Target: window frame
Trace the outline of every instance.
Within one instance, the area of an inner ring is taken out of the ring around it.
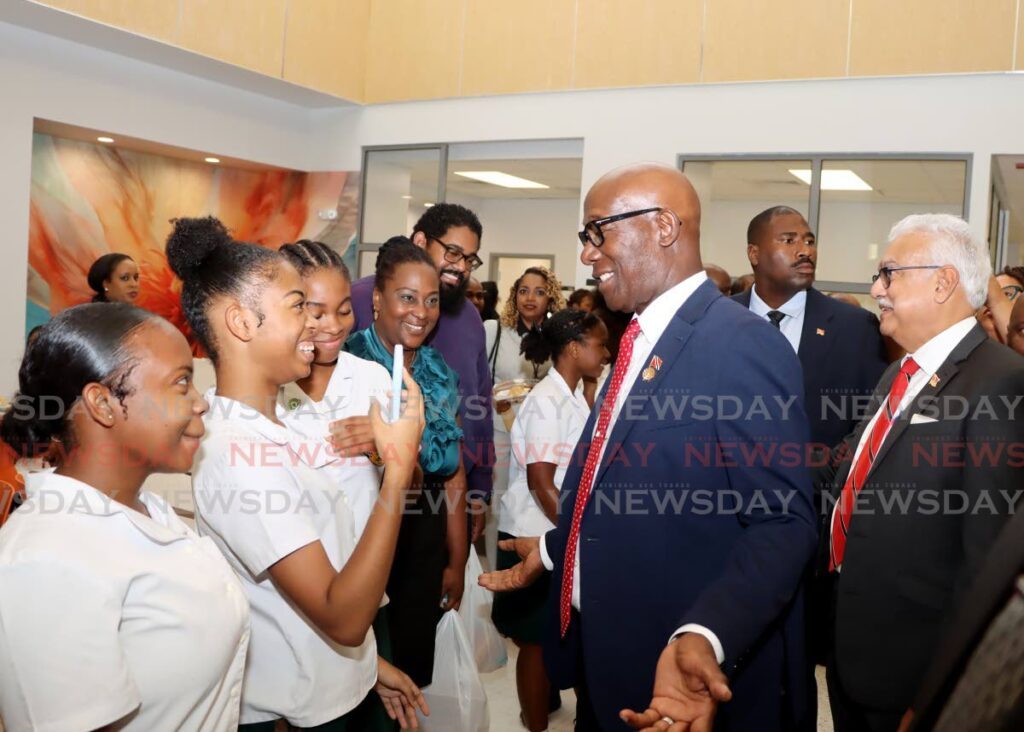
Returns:
[[[678,154],[676,167],[684,173],[686,162],[755,162],[759,161],[772,162],[798,161],[811,163],[811,180],[808,203],[808,225],[813,232],[819,231],[821,196],[821,173],[824,162],[865,161],[912,161],[961,162],[965,164],[962,218],[969,221],[971,188],[973,171],[973,153],[932,153],[928,152],[906,153],[891,152],[883,153],[864,153],[844,152],[826,153],[816,152],[812,153],[766,153]],[[819,289],[832,292],[869,293],[872,283],[815,280],[815,286]]]

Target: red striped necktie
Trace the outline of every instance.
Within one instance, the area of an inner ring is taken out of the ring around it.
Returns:
[[[630,363],[635,341],[641,330],[638,319],[634,318],[629,324],[620,341],[620,346],[607,392],[601,404],[596,427],[590,444],[573,511],[571,527],[566,548],[560,599],[560,625],[561,637],[565,637],[569,625],[575,560],[582,516],[592,491],[597,467],[607,436],[608,429],[618,394]]]
[[[903,364],[899,372],[892,383],[888,397],[873,426],[868,440],[857,456],[856,462],[852,467],[842,490],[839,503],[833,515],[830,545],[830,571],[834,571],[841,566],[844,557],[847,537],[856,497],[863,486],[875,459],[890,429],[899,405],[906,392],[912,377],[921,368],[912,358],[908,358]]]

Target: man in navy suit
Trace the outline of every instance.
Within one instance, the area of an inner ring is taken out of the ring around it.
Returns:
[[[721,294],[702,271],[699,247],[700,205],[693,187],[677,169],[641,164],[613,171],[595,183],[586,197],[582,261],[590,267],[610,308],[636,314],[623,337],[615,367],[582,436],[579,453],[587,458],[571,465],[563,481],[559,525],[540,539],[521,538],[508,542],[525,560],[511,570],[482,576],[481,584],[496,590],[521,588],[550,568],[552,585],[545,661],[554,684],[577,687],[577,730],[636,729],[781,731],[814,726],[804,654],[800,578],[816,543],[809,476],[800,457],[808,437],[797,358],[781,334]]]
[[[752,219],[747,229],[748,254],[755,280],[753,289],[732,298],[779,329],[797,353],[802,367],[806,403],[812,442],[823,450],[834,448],[852,431],[863,417],[874,388],[888,364],[888,360],[877,317],[868,311],[827,296],[813,288],[816,268],[817,242],[804,217],[796,210],[785,206],[776,206],[763,211]]]

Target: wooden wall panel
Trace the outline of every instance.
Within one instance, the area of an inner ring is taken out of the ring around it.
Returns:
[[[166,42],[175,43],[178,37],[179,0],[38,0],[41,4],[68,11],[93,20]]]
[[[832,77],[845,76],[846,69],[850,0],[788,0],[784,2],[752,2],[748,0],[707,0],[702,81],[709,82]]]
[[[462,54],[462,35],[465,0],[371,0],[366,81],[366,102],[375,102],[452,97],[459,95]]]
[[[365,96],[367,41],[369,26],[370,0],[289,0],[285,41],[284,78],[288,81],[354,101],[362,101]]]
[[[574,77],[574,87],[582,88],[636,86],[695,82],[699,81],[703,0],[645,0],[641,2],[623,2],[619,0],[578,0]]]
[[[899,0],[854,0],[851,35],[850,76],[857,76],[1010,70],[1012,59],[1017,0]]]
[[[571,79],[576,0],[521,0],[511,3],[506,0],[466,0],[461,95],[472,95],[569,89]]]
[[[271,76],[280,78],[283,62],[286,0],[182,0],[180,45],[196,52]]]

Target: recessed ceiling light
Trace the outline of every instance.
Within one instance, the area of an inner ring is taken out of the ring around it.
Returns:
[[[98,142],[109,144],[116,142],[113,138],[106,136],[100,136],[96,138]]]
[[[423,204],[425,208],[427,208],[431,207],[435,204],[431,202],[426,202]]]
[[[215,157],[210,156],[204,158],[205,162],[213,164],[217,164],[220,163],[220,159]]]
[[[835,191],[869,191],[873,190],[870,185],[850,169],[839,169],[837,170],[822,170],[821,175],[821,189]],[[788,172],[809,186],[811,182],[811,171],[807,169],[790,169]]]
[[[544,184],[501,172],[497,171],[456,171],[455,174],[464,177],[490,184],[508,188],[535,189],[547,189],[550,187]]]
[[[412,198],[412,196],[410,195],[402,195],[401,198],[407,200],[413,199]]]

